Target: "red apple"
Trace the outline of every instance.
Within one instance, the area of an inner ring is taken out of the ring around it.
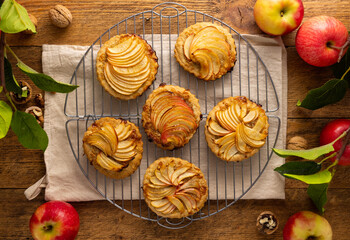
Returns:
[[[297,51],[300,57],[306,62],[310,64],[318,67],[322,67],[329,66],[335,64],[338,60],[340,52],[340,48],[345,44],[348,38],[348,32],[346,28],[343,23],[333,17],[325,16],[318,16],[309,19],[309,20],[302,24],[297,33],[295,41]],[[342,54],[345,54],[346,50],[345,48]]]
[[[323,217],[315,213],[308,211],[302,211],[297,213],[290,217],[284,227],[283,232],[283,240],[306,240],[310,239],[319,240],[332,240],[332,229],[330,225],[327,220]]]
[[[304,14],[304,8],[301,0],[257,0],[254,9],[254,17],[257,24],[261,30],[268,34],[273,35],[283,35],[288,33],[294,30],[299,26],[302,21]]]
[[[78,214],[72,205],[68,203],[60,201],[52,201],[45,203],[38,207],[32,216],[30,220],[30,229],[32,236],[35,240],[71,240],[75,239],[79,229],[79,218]]]
[[[320,136],[320,145],[324,145],[332,142],[350,127],[350,119],[335,119],[337,120],[330,121],[322,130]],[[346,147],[344,152],[338,163],[340,165],[350,165],[350,145],[349,143]],[[341,148],[343,144],[344,140],[344,137],[333,144],[333,146],[336,152],[338,152]],[[334,157],[330,160],[334,161],[336,157]],[[333,152],[329,153],[332,154]]]

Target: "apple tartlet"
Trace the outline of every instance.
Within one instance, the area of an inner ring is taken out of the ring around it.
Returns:
[[[213,23],[205,22],[197,23],[185,29],[178,37],[175,47],[175,57],[181,66],[187,71],[195,75],[197,78],[205,80],[214,80],[221,77],[233,68],[236,60],[236,49],[234,40],[229,32],[223,27]]]
[[[161,148],[168,150],[172,150],[183,146],[188,143],[198,128],[201,116],[199,102],[198,100],[190,91],[178,86],[168,85],[161,85],[150,94],[143,108],[142,117],[142,123],[148,138]]]
[[[269,126],[268,122],[268,118],[261,106],[251,101],[243,96],[239,96],[235,97],[230,97],[223,100],[216,105],[208,115],[205,127],[205,132],[206,140],[213,153],[223,160],[228,161],[240,161],[252,156],[265,144]]]
[[[107,117],[105,117],[94,122],[86,131],[83,138],[83,143],[84,153],[95,168],[103,174],[111,178],[120,179],[130,176],[139,166],[142,158],[143,150],[143,144],[138,127],[134,124],[126,120]]]
[[[143,182],[143,191],[146,203],[153,212],[160,216],[168,218],[177,218],[186,217],[199,211],[204,205],[207,199],[208,193],[208,186],[203,174],[200,169],[193,164],[179,158],[169,157],[163,157],[165,158],[160,158],[151,164],[146,171]]]
[[[158,58],[150,45],[143,39],[139,36],[132,34],[122,34],[111,38],[102,46],[97,55],[96,70],[98,79],[103,88],[110,94],[116,98],[124,100],[134,99],[139,96],[151,85],[155,78],[158,68]]]

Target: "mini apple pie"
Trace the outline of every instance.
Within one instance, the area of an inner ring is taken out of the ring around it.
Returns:
[[[216,105],[208,115],[205,127],[205,132],[206,140],[213,153],[223,160],[228,161],[240,161],[250,157],[256,153],[265,143],[269,128],[268,119],[262,107],[243,96],[238,96],[236,97],[230,97],[223,100]]]
[[[213,23],[205,22],[201,22],[190,26],[183,31],[178,38],[175,47],[175,57],[181,66],[187,71],[193,74],[198,78],[205,80],[214,80],[221,77],[233,68],[236,60],[236,49],[234,40],[229,32],[223,27]]]
[[[142,117],[142,121],[144,129],[150,140],[154,141],[156,145],[166,150],[170,150],[184,146],[192,137],[198,128],[201,116],[199,102],[197,98],[187,90],[181,87],[170,85],[160,85],[160,87],[152,92],[149,96],[143,108]]]
[[[97,77],[100,83],[107,92],[116,98],[124,100],[134,99],[142,94],[153,82],[158,69],[158,59],[156,54],[148,43],[139,36],[132,34],[122,34],[111,38],[102,46],[97,55],[97,61],[96,65],[97,71]]]
[[[160,216],[170,218],[177,218],[186,217],[199,211],[204,205],[207,199],[208,193],[208,186],[203,174],[200,169],[193,164],[179,158],[169,157],[163,157],[165,158],[160,158],[151,164],[146,171],[143,182],[143,191],[146,203],[153,212]]]
[[[84,152],[89,160],[98,171],[107,176],[116,179],[121,179],[130,176],[139,166],[142,158],[143,150],[143,144],[138,127],[134,124],[126,120],[107,117],[104,117],[94,122],[86,131],[83,138],[83,144]]]

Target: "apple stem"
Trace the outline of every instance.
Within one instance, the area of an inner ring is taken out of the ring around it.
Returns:
[[[350,35],[347,40],[344,44],[344,45],[340,47],[336,46],[330,46],[330,48],[332,48],[340,50],[337,62],[339,63],[340,62],[342,57],[343,57],[343,53],[345,49],[349,44],[350,46]]]
[[[43,225],[43,230],[46,232],[48,232],[52,230],[53,228],[53,226],[51,225],[45,225],[44,227]]]
[[[350,66],[342,76],[340,80],[343,80],[347,74],[350,70]]]
[[[350,127],[347,130],[346,129],[347,133],[345,137],[341,148],[336,157],[336,161],[339,161],[343,154],[346,148],[346,147],[350,142]]]

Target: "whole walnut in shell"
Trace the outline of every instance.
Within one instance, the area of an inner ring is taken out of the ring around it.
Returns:
[[[60,28],[66,28],[72,21],[72,15],[71,13],[65,6],[61,5],[56,5],[55,7],[49,10],[49,15],[52,23],[56,26]]]

